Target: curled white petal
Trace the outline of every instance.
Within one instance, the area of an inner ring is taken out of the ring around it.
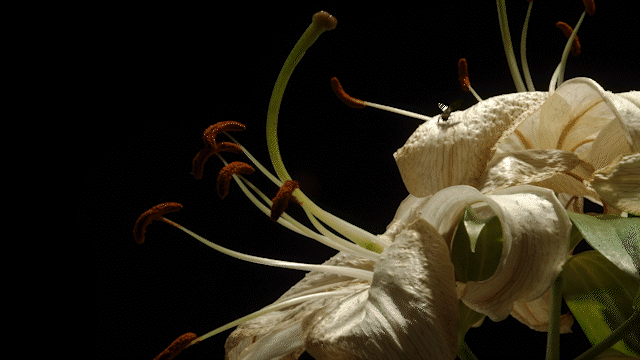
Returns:
[[[454,359],[457,347],[457,300],[454,289],[454,270],[449,258],[449,251],[443,239],[430,224],[418,218],[396,237],[394,242],[382,254],[374,269],[374,278],[370,289],[361,291],[341,300],[334,305],[316,313],[314,317],[306,320],[311,324],[306,343],[307,351],[317,359]]]
[[[560,271],[568,252],[571,223],[563,207],[551,190],[533,186],[523,185],[500,190],[490,195],[486,195],[469,186],[453,186],[438,192],[426,202],[413,201],[418,207],[412,211],[433,224],[441,235],[450,242],[461,215],[467,205],[479,203],[485,203],[500,220],[504,239],[502,256],[497,269],[491,277],[483,281],[460,284],[459,295],[465,304],[475,311],[485,314],[495,321],[500,321],[507,317],[511,311],[515,301],[531,301],[543,295]]]
[[[640,154],[634,154],[625,157],[611,165],[596,172],[591,181],[591,185],[605,202],[619,210],[633,213],[640,214]]]

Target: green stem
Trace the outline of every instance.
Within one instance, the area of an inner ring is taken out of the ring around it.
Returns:
[[[478,358],[473,353],[469,347],[463,339],[458,349],[458,357],[463,360],[477,360]]]
[[[638,327],[640,327],[640,311],[636,310],[622,325],[615,330],[606,338],[573,360],[586,360],[594,358],[611,347],[619,341],[623,339],[626,335],[632,331],[637,331]]]
[[[556,278],[552,287],[550,311],[549,312],[549,319],[546,354],[546,360],[559,360],[560,324],[560,316],[562,296],[562,272]]]
[[[518,92],[525,92],[526,88],[520,74],[514,52],[508,25],[505,0],[497,0],[497,7],[498,11],[500,28],[504,47],[510,71],[515,85]]]

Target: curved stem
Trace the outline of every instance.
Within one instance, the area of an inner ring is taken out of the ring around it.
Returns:
[[[528,91],[535,91],[535,89],[530,73],[526,56],[526,42],[528,26],[529,21],[533,3],[533,0],[529,4],[524,24],[521,37],[521,41],[520,45],[521,51],[521,61],[526,84],[527,84]]]
[[[546,360],[559,360],[560,322],[560,318],[562,295],[562,272],[556,278],[552,287],[550,311],[549,312],[549,322],[546,353]]]
[[[507,17],[505,0],[497,0],[497,7],[498,11],[500,28],[504,47],[510,71],[515,85],[518,92],[525,92],[526,88],[522,80],[514,53],[509,30],[508,25]]]
[[[635,328],[636,330],[640,325],[640,311],[635,311],[622,325],[611,333],[608,337],[573,360],[586,360],[594,358],[615,344]]]

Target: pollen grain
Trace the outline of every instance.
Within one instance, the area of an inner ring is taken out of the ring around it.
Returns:
[[[228,195],[231,180],[233,175],[238,173],[246,175],[252,174],[255,170],[253,167],[246,163],[238,161],[234,161],[223,167],[220,171],[218,175],[217,182],[217,192],[220,198],[223,199]]]
[[[295,190],[299,188],[298,182],[294,180],[287,180],[280,188],[277,194],[272,200],[273,204],[272,204],[270,217],[272,221],[277,221],[278,219],[286,209],[290,200],[292,199],[296,201],[295,197],[292,195]]]

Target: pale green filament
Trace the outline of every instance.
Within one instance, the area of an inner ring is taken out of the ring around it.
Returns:
[[[520,74],[515,56],[508,26],[505,0],[497,0],[497,6],[499,18],[499,21],[503,43],[510,71],[515,85],[518,92],[523,92],[527,91]]]
[[[300,190],[296,190],[295,195],[300,201],[303,195],[306,200],[302,204],[303,208],[316,228],[323,234],[324,227],[319,228],[317,220],[311,216],[310,204],[325,216],[324,218],[330,217],[334,219],[333,224],[337,224],[341,228],[348,228],[352,230],[344,232],[332,225],[339,232],[344,235],[358,245],[358,246],[334,235],[334,237],[323,236],[314,232],[284,213],[283,215],[287,221],[282,223],[280,218],[278,223],[294,231],[311,238],[339,251],[345,251],[352,254],[356,254],[372,260],[377,261],[379,255],[389,243],[328,213],[321,209],[305,196]],[[269,215],[271,210],[261,203],[253,195],[245,186],[245,184],[250,187],[271,207],[271,200],[252,184],[247,180],[240,176],[236,177],[235,174],[233,177],[247,197],[264,213]],[[242,148],[243,152],[260,171],[279,187],[283,184],[277,177],[273,175],[245,148],[234,138],[225,132],[225,133],[231,140]],[[218,157],[226,164],[228,163],[220,156]],[[244,181],[244,185],[240,180]],[[348,234],[356,234],[351,236]]]
[[[245,254],[234,251],[216,244],[191,231],[168,219],[164,218],[161,220],[178,228],[213,249],[226,255],[249,262],[271,266],[307,271],[316,271],[351,277],[362,280],[371,282],[373,278],[373,272],[366,270],[341,266],[323,265],[308,264],[270,259]]]
[[[526,42],[528,26],[529,21],[533,3],[532,0],[529,4],[522,32],[520,45],[521,51],[521,59],[524,76],[528,91],[535,91],[535,89],[529,70],[526,55]]]
[[[563,81],[566,63],[571,47],[583,20],[585,18],[586,10],[584,10],[579,20],[567,42],[563,51],[560,63],[559,64],[553,74],[551,80],[549,87],[549,92],[553,93],[556,87],[560,85]]]

